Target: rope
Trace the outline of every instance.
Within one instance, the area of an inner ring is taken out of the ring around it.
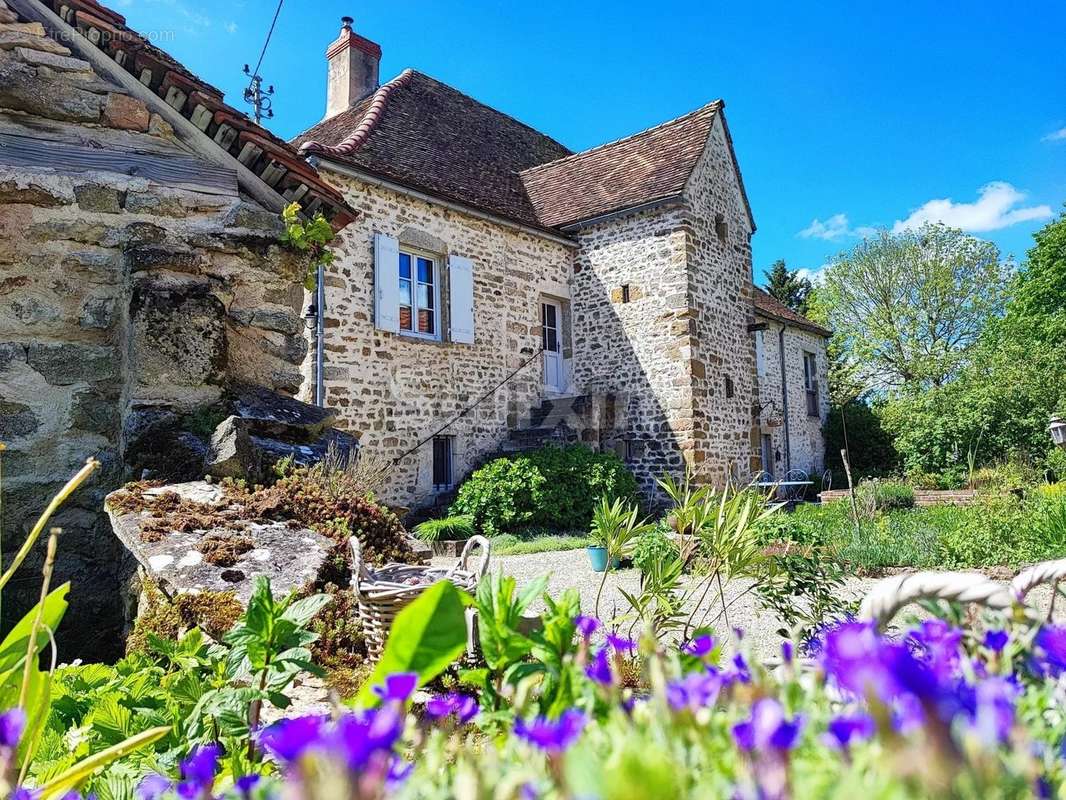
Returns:
[[[889,622],[901,608],[919,599],[939,599],[965,603],[974,603],[997,609],[1005,609],[1013,606],[1014,598],[1006,586],[977,573],[949,572],[921,572],[887,578],[874,585],[862,601],[859,613],[860,619],[874,621],[879,628]]]

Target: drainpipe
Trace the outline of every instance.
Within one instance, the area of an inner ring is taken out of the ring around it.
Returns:
[[[324,275],[324,266],[320,264],[317,268],[316,279],[316,301],[317,309],[315,347],[315,404],[323,407],[325,398],[323,369],[324,365],[324,328],[325,306]]]
[[[781,378],[782,401],[784,425],[785,451],[785,469],[786,475],[791,469],[789,412],[788,395],[788,388],[786,374],[785,339],[785,325],[781,324],[779,335],[779,355]]]

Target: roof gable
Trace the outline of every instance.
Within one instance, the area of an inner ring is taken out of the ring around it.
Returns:
[[[544,228],[527,196],[520,174],[523,169],[568,155],[571,151],[546,135],[422,73],[409,69],[351,108],[322,121],[291,141],[304,152],[359,169],[449,200],[457,201],[526,224]]]

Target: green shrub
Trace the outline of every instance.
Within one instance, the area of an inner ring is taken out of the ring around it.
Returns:
[[[678,554],[678,548],[674,540],[671,536],[671,530],[664,523],[660,523],[638,537],[632,555],[633,564],[643,573],[647,573],[656,565],[669,559],[676,558]]]
[[[473,517],[469,515],[452,515],[443,518],[426,520],[415,527],[413,531],[418,538],[428,542],[443,540],[466,540],[475,534]]]
[[[512,531],[527,526],[540,526],[555,530],[586,530],[591,520],[594,507],[601,497],[633,499],[636,493],[636,482],[621,460],[612,453],[593,452],[582,445],[564,447],[548,447],[526,453],[495,459],[473,473],[461,486],[450,513],[471,515],[477,528],[490,535]]]
[[[943,531],[940,539],[941,563],[947,567],[975,567],[997,565],[1014,566],[1039,559],[1041,555],[1038,535],[1034,529],[1032,507],[1023,505],[1014,495],[988,495],[972,506],[954,509],[955,525]]]
[[[858,498],[861,504],[877,511],[889,511],[899,509],[913,508],[915,502],[914,489],[906,483],[874,480],[861,484],[857,491]]]

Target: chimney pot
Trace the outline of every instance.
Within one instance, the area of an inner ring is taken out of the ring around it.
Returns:
[[[326,50],[328,70],[326,119],[346,110],[377,89],[379,85],[379,69],[381,49],[377,44],[356,33],[353,29],[354,19],[348,15],[341,18],[342,25],[339,36]]]

